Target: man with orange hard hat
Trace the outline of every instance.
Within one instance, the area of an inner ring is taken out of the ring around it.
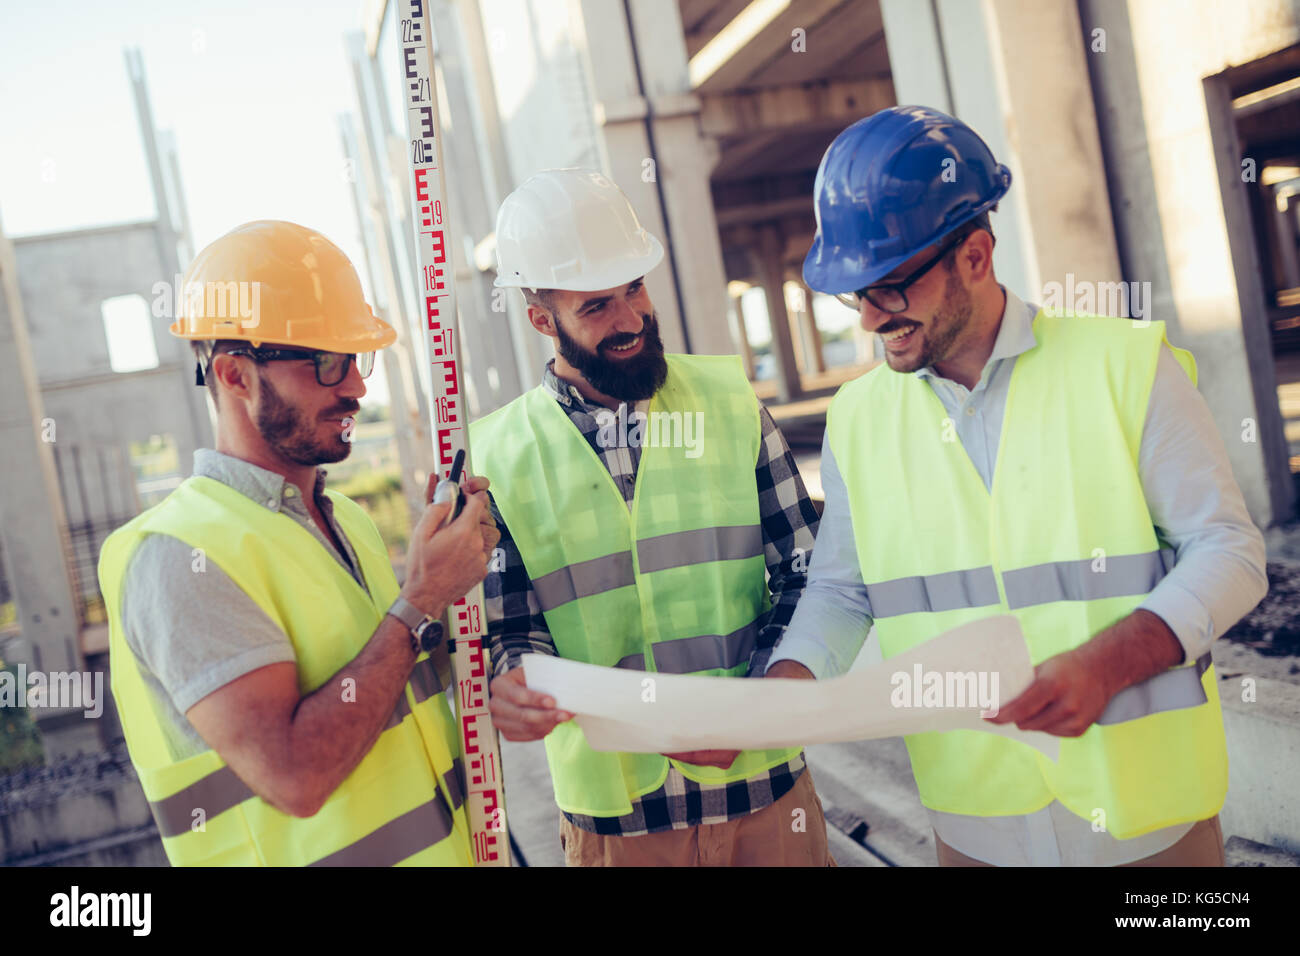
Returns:
[[[116,531],[103,546],[98,572],[109,615],[112,682],[129,751],[173,865],[472,865],[458,738],[435,665],[445,608],[485,577],[487,559],[499,536],[485,505],[487,480],[469,479],[464,512],[448,522],[451,504],[429,504],[412,530],[405,583],[399,587],[379,532],[360,506],[325,486],[322,465],[348,457],[352,421],[377,349],[392,345],[397,334],[366,305],[355,269],[334,243],[310,229],[288,222],[260,221],[236,228],[200,252],[186,275],[172,334],[191,341],[199,361],[196,379],[210,388],[217,410],[217,448],[196,451],[193,474],[163,501]]]

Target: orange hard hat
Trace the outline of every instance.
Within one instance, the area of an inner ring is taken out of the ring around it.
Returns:
[[[176,320],[169,329],[173,335],[190,340],[233,339],[247,341],[254,347],[271,344],[342,353],[372,352],[395,343],[397,331],[376,316],[365,300],[356,269],[340,249],[317,231],[286,221],[256,221],[239,226],[205,247],[194,259],[177,294]]]

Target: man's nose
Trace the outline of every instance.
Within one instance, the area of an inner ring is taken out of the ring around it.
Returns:
[[[618,299],[616,317],[613,328],[616,332],[635,335],[640,334],[644,326],[643,314],[637,310],[627,298]]]
[[[873,304],[866,297],[859,297],[858,303],[861,327],[866,331],[873,333],[892,318],[894,314],[880,309]]]
[[[364,396],[367,390],[359,369],[358,361],[354,358],[349,364],[348,371],[344,379],[335,387],[337,394],[341,397],[359,398]]]

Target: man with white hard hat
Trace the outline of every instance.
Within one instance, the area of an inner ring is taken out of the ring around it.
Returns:
[[[596,752],[577,724],[546,695],[526,688],[520,659],[525,652],[556,655],[593,664],[652,672],[742,677],[762,674],[768,654],[799,598],[818,520],[783,437],[758,401],[736,356],[665,355],[643,277],[663,259],[663,246],[643,229],[625,195],[605,175],[566,168],[533,176],[504,201],[497,223],[498,286],[523,289],[532,327],[556,342],[542,385],[470,427],[477,463],[497,492],[494,505],[506,561],[485,580],[490,643],[497,675],[491,685],[493,721],[509,741],[545,739],[557,803],[562,811],[561,840],[569,865],[831,865],[822,809],[800,749],[659,754]],[[672,437],[655,428],[661,422],[682,423]]]

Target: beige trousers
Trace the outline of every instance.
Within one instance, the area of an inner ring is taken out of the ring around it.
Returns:
[[[574,827],[563,815],[560,819],[560,841],[568,866],[836,866],[829,852],[824,814],[809,769],[805,769],[793,788],[778,801],[764,809],[730,821],[631,837],[600,835]]]

